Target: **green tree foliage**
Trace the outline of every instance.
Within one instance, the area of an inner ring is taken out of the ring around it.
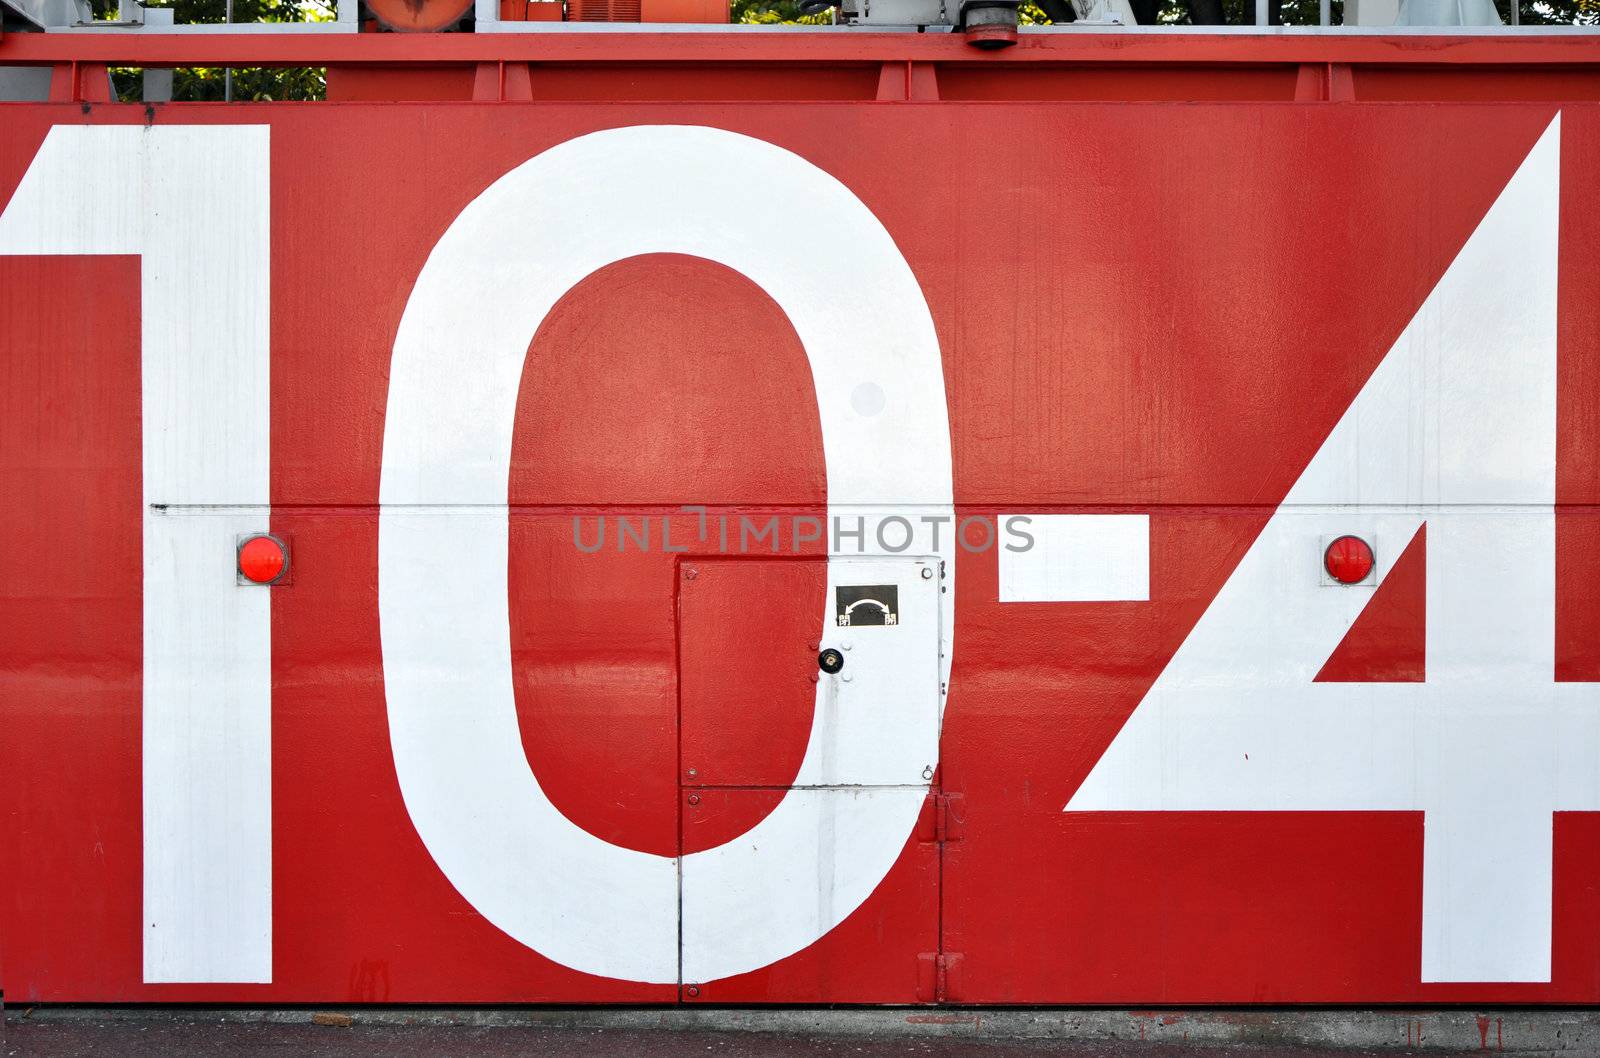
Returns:
[[[831,11],[824,11],[809,15],[800,14],[799,0],[730,0],[730,21],[736,24],[760,25],[783,24],[827,25],[832,23]]]
[[[324,98],[326,87],[325,70],[318,68],[240,68],[201,67],[173,69],[173,101],[213,101],[314,100]],[[157,0],[144,6],[174,9],[174,23],[284,23],[333,21],[335,0]],[[120,99],[131,101],[142,100],[142,71],[119,68],[112,70],[112,81]],[[118,0],[91,0],[97,18],[116,18]]]
[[[326,70],[321,68],[237,68],[231,71],[231,80],[222,68],[178,68],[174,72],[173,99],[178,100],[201,101],[220,101],[230,97],[233,101],[316,100],[324,98],[326,91]]]

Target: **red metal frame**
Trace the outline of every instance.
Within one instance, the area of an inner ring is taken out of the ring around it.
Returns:
[[[822,30],[777,32],[731,27],[725,32],[547,32],[417,35],[397,34],[287,33],[198,34],[110,33],[8,34],[0,43],[0,63],[39,64],[76,60],[149,65],[223,64],[269,66],[336,64],[506,61],[719,63],[724,62],[875,62],[900,60],[987,65],[1044,63],[1104,64],[1267,65],[1332,62],[1370,66],[1600,66],[1600,37],[1566,33],[1468,36],[1305,34],[1286,35],[1024,32],[1015,47],[994,51],[971,48],[960,34],[874,33]]]
[[[395,99],[701,100],[942,99],[952,100],[1551,101],[1600,101],[1600,38],[1559,33],[1477,36],[1024,33],[1015,47],[991,52],[971,47],[960,34],[730,30],[723,32],[545,32],[477,34],[10,34],[0,40],[0,64],[71,66],[330,66],[338,69],[460,71],[461,89],[397,92]],[[525,93],[520,71],[487,79],[510,90],[472,93],[477,66],[534,64],[538,75]],[[650,71],[649,77],[615,77],[630,67]],[[98,102],[90,95],[57,96]]]

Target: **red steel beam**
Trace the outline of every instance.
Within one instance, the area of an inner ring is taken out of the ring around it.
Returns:
[[[1162,33],[1023,33],[1014,47],[992,52],[971,47],[960,34],[872,33],[848,31],[769,32],[732,27],[724,32],[547,32],[459,34],[361,34],[329,32],[164,34],[128,32],[6,34],[0,41],[0,65],[39,65],[71,62],[139,66],[377,66],[524,62],[570,64],[766,64],[829,65],[904,61],[1000,67],[1032,64],[1193,66],[1335,64],[1415,68],[1467,67],[1600,69],[1600,36],[1537,33],[1477,36],[1257,35]]]

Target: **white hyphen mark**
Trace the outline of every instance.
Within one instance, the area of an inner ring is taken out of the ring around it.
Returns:
[[[1068,515],[1006,515],[1001,515],[1001,524],[1010,525],[1015,518],[1027,519],[1019,524],[1033,539],[1032,547],[1011,551],[1009,542],[998,550],[1000,602],[1079,602],[1146,601],[1149,597],[1149,515],[1072,514]]]

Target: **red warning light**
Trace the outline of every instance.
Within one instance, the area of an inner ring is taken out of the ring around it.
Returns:
[[[1372,572],[1374,561],[1373,548],[1364,540],[1354,535],[1343,535],[1332,541],[1325,550],[1324,565],[1329,577],[1342,584],[1357,584],[1367,579]]]
[[[237,555],[237,569],[242,577],[255,584],[272,584],[281,579],[288,567],[288,555],[286,546],[282,540],[270,534],[259,534],[247,538],[239,545]]]

